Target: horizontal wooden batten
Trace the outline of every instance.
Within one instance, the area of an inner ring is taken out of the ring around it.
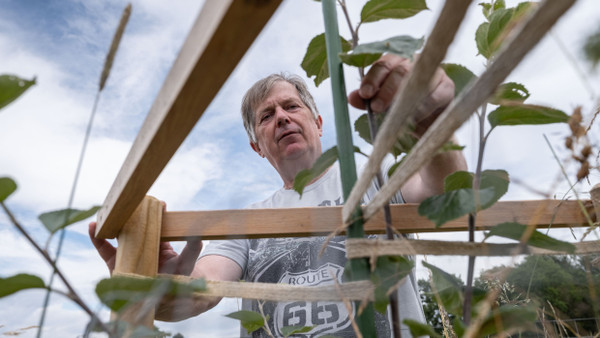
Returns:
[[[246,52],[280,4],[282,0],[255,1],[207,0],[194,24],[178,56],[152,106],[145,121],[98,214],[98,223],[96,236],[102,238],[114,238],[132,214],[173,155],[187,136]]]
[[[183,240],[191,236],[199,236],[204,239],[220,239],[278,237],[298,237],[329,234],[342,228],[341,206],[337,207],[323,207],[276,209],[255,209],[200,211],[166,212],[163,216],[161,240]],[[538,228],[553,227],[584,226],[588,224],[578,201],[538,200],[536,201],[512,201],[500,202],[489,208],[478,213],[477,228],[482,230],[503,222],[518,222],[524,224],[536,224]],[[426,218],[418,215],[418,204],[391,205],[393,226],[400,233],[463,231],[467,231],[467,216],[449,222],[438,228]],[[372,234],[385,232],[384,215],[380,212],[365,224],[365,232]],[[590,201],[584,201],[587,211],[593,209]]]

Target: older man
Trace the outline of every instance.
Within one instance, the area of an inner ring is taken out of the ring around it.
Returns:
[[[305,187],[302,197],[292,190],[294,178],[299,171],[311,167],[321,154],[322,119],[303,81],[296,76],[272,75],[257,82],[245,95],[242,106],[243,122],[249,137],[251,148],[260,156],[267,159],[280,175],[284,185],[264,201],[253,204],[249,208],[271,208],[337,205],[344,203],[338,164],[335,164]],[[323,255],[319,254],[326,239],[319,237],[263,239],[250,239],[210,242],[191,271],[191,276],[213,280],[284,283],[304,286],[330,284],[341,281],[346,260],[345,256],[344,237],[335,238],[328,243]],[[282,336],[281,327],[298,325],[315,327],[306,335],[312,336],[331,334],[337,336],[354,336],[347,309],[341,302],[266,302],[262,309],[269,317],[269,329],[274,336]],[[380,112],[388,108],[395,94],[403,85],[412,65],[408,60],[392,55],[384,55],[369,71],[363,80],[360,89],[349,94],[349,102],[359,108],[364,108],[364,99],[370,99],[373,111]],[[460,152],[447,152],[438,155],[407,182],[393,199],[393,203],[418,202],[431,195],[442,191],[444,176],[467,167]],[[429,97],[420,104],[421,110],[416,129],[424,132],[440,111],[453,99],[454,84],[440,69],[432,83]],[[167,320],[179,320],[204,312],[218,303],[219,299],[195,298],[166,303],[160,308],[157,317]],[[414,279],[409,279],[398,289],[401,318],[424,319]],[[162,269],[173,269],[182,264],[189,266],[177,272],[186,273],[191,269],[190,258],[196,256],[201,245],[189,245],[179,257],[167,244],[163,244],[161,255],[163,259]],[[92,239],[107,264],[114,254],[114,249],[104,240]],[[387,316],[376,315],[377,336],[390,336],[390,326]],[[243,301],[243,309],[258,310],[258,303],[254,301]],[[369,199],[377,190],[376,183],[372,185],[364,198]],[[267,333],[262,329],[254,332],[253,336],[262,337]]]

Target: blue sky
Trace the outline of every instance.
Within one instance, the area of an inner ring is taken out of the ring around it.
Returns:
[[[47,236],[36,217],[40,213],[65,207],[104,58],[125,3],[121,1],[29,1],[5,0],[0,5],[0,73],[17,74],[25,78],[37,77],[39,83],[0,114],[0,176],[11,176],[19,185],[19,190],[6,202],[37,239],[45,243]],[[299,65],[309,41],[324,30],[318,1],[285,1],[150,191],[155,196],[166,201],[170,210],[236,209],[262,199],[281,186],[281,181],[269,164],[251,151],[239,117],[239,106],[243,93],[257,79],[274,72],[285,71],[305,76]],[[101,98],[74,205],[83,208],[102,203],[202,3],[191,0],[172,2],[133,0],[133,12],[110,77]],[[562,139],[569,132],[565,126],[507,128],[494,131],[485,154],[484,169],[504,168],[514,177],[540,189],[561,195],[567,191],[564,184],[554,185],[559,169],[541,135],[546,134],[564,159]],[[582,105],[586,114],[592,111],[598,101],[590,95],[554,38],[546,38],[509,78],[525,84],[532,94],[529,102],[551,105],[570,113],[576,105]],[[90,303],[99,308],[93,290],[95,283],[109,274],[86,238],[87,224],[83,222],[69,229],[65,251],[60,264]],[[48,278],[48,269],[26,242],[13,230],[4,214],[0,214],[0,277],[19,272],[30,272]],[[552,32],[578,60],[583,37],[600,23],[600,11],[593,0],[581,0]],[[41,292],[27,291],[0,300],[0,334],[37,324],[42,296]],[[362,26],[361,40],[368,42],[400,34],[426,37],[439,13],[440,4],[430,0],[431,9],[401,23],[385,21]],[[178,324],[158,324],[161,328],[191,336],[224,336],[237,334],[237,324],[223,319],[222,314],[236,310],[236,300],[231,300],[211,312]],[[484,69],[484,59],[477,55],[473,38],[475,30],[482,19],[479,7],[473,4],[446,61],[464,64],[478,74]],[[45,336],[75,336],[82,333],[86,316],[61,296],[53,296]],[[317,88],[308,80],[324,120],[323,150],[331,147],[335,141],[328,80]],[[467,146],[465,153],[470,167],[474,168],[476,131],[474,122],[468,122],[457,134],[459,142]],[[448,267],[455,273],[465,275],[466,265],[462,259],[428,258],[432,262]],[[540,197],[513,183],[505,199],[531,199]],[[600,93],[599,77],[584,63],[579,63],[596,93]],[[358,76],[355,70],[346,69],[347,90],[356,89]],[[478,259],[479,269],[495,263]],[[348,36],[345,25],[340,23],[340,34]],[[355,24],[359,7],[351,7]],[[589,191],[589,185],[577,186],[581,192]],[[425,238],[441,238],[441,234],[427,234]],[[598,182],[597,170],[591,178],[593,183]],[[600,135],[597,123],[591,134]],[[351,117],[356,118],[361,113],[351,110]],[[30,329],[23,336],[34,335]],[[357,140],[361,148],[369,148]]]

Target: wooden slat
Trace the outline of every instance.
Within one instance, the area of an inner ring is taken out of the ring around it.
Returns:
[[[163,212],[163,208],[160,201],[147,195],[142,201],[120,231],[118,238],[118,246],[113,275],[136,274],[154,278],[158,274],[161,217]],[[117,318],[128,323],[133,327],[141,325],[152,328],[154,320],[155,310],[153,302],[148,304],[142,301],[128,307],[120,313],[113,312],[113,319]]]
[[[281,2],[281,0],[255,1],[207,0],[191,30],[150,111],[98,215],[97,237],[106,238],[113,238],[135,209],[166,165],[218,92],[233,70]]]
[[[161,236],[162,240],[182,240],[190,236],[199,236],[204,239],[220,239],[274,237],[296,237],[320,235],[327,235],[342,228],[341,206],[337,207],[323,207],[280,209],[254,209],[207,211],[167,212],[163,215],[163,220]],[[525,224],[533,222],[540,228],[548,227],[549,223],[554,227],[585,226],[587,223],[578,203],[574,201],[540,200],[538,201],[510,201],[497,203],[492,207],[478,213],[478,229],[482,230],[503,222],[519,222]],[[467,231],[467,217],[448,222],[438,229],[430,220],[418,215],[418,204],[403,204],[401,205],[391,205],[392,218],[394,228],[403,233],[426,232]],[[380,212],[365,224],[365,231],[371,234],[385,232],[384,213]],[[588,210],[592,209],[591,202],[586,201]]]
[[[484,256],[512,256],[518,254],[547,255],[563,255],[573,253],[577,255],[592,254],[600,253],[600,241],[588,241],[573,243],[576,251],[572,252],[545,249],[526,245],[524,247],[519,243],[492,243],[445,241],[437,240],[396,240],[348,239],[346,242],[347,258],[355,258],[381,256],[388,255],[392,256],[399,255],[435,255]]]

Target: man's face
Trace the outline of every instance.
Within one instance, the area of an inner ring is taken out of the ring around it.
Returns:
[[[315,120],[310,110],[301,100],[295,87],[286,81],[278,81],[273,86],[266,97],[255,109],[255,119],[254,123],[257,142],[250,145],[260,155],[267,158],[274,167],[282,174],[280,169],[284,169],[294,162],[308,169],[321,154],[320,136],[322,135],[322,121],[320,116]]]

